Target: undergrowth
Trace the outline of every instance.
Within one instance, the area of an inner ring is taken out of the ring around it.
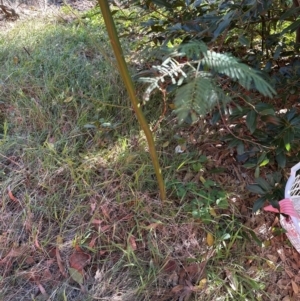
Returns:
[[[174,153],[174,148],[185,143],[178,135],[178,130],[172,116],[163,121],[155,134],[164,175],[169,187],[169,200],[162,204],[158,199],[157,187],[145,139],[139,128],[115,66],[105,29],[99,15],[95,15],[93,22],[77,19],[65,24],[58,23],[55,17],[27,21],[0,35],[0,105],[1,109],[0,122],[0,187],[1,191],[0,236],[1,300],[270,300],[264,289],[265,274],[262,259],[246,248],[251,230],[242,224],[242,218],[235,210],[232,194],[221,185],[209,180],[209,169],[215,165],[213,157],[196,151],[181,155]],[[147,115],[151,124],[159,119],[163,106],[162,101],[158,107],[153,107]],[[250,255],[252,263],[258,261],[257,270],[251,270],[245,263]],[[124,42],[125,51],[129,54],[132,44]]]

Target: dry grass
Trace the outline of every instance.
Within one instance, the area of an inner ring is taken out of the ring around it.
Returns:
[[[279,300],[282,296],[265,289],[270,274],[276,275],[283,270],[282,263],[272,266],[266,260],[264,250],[254,245],[245,238],[250,231],[244,223],[249,217],[248,203],[242,204],[247,196],[234,168],[231,154],[219,148],[212,134],[209,139],[198,129],[179,130],[171,117],[167,117],[155,135],[170,200],[162,204],[157,196],[157,188],[144,136],[138,127],[127,97],[114,65],[102,22],[59,24],[52,17],[23,23],[0,36],[0,63],[3,68],[0,77],[0,167],[1,204],[0,209],[0,300],[191,300]],[[207,223],[193,217],[193,199],[201,209],[207,209],[209,219]],[[174,148],[179,142],[175,134],[187,142],[189,153],[174,156]],[[226,209],[217,208],[215,197],[220,191],[224,192],[228,205]],[[160,117],[156,107],[148,110],[153,123]],[[222,173],[211,175],[210,168],[219,166],[228,168]],[[211,178],[223,185],[204,186],[206,180]],[[193,143],[186,136],[187,132],[197,140]],[[208,242],[207,233],[213,233],[213,241]],[[210,200],[209,205],[201,207],[205,200]],[[197,165],[200,157],[204,159],[201,166]],[[171,142],[160,147],[166,141]]]

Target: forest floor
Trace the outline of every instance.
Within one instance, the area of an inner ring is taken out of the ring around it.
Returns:
[[[31,300],[112,300],[151,300],[155,301],[180,300],[261,300],[300,301],[300,255],[291,245],[284,234],[275,235],[273,229],[279,227],[279,221],[272,213],[252,213],[252,207],[257,196],[251,194],[245,187],[254,181],[253,171],[244,168],[235,158],[235,154],[220,138],[231,130],[228,124],[210,125],[204,118],[191,126],[179,126],[170,108],[154,134],[160,161],[167,187],[168,201],[160,201],[145,138],[138,125],[123,84],[120,80],[101,16],[80,18],[83,12],[78,10],[85,2],[89,10],[91,1],[75,1],[72,5],[75,11],[65,6],[46,14],[37,9],[30,17],[1,21],[0,46],[0,240],[0,300],[10,301]],[[160,117],[164,105],[159,93],[143,108],[150,125],[154,127]],[[133,74],[136,67],[129,61],[135,51],[132,41],[122,38],[122,46]],[[261,171],[264,175],[275,171],[267,167]],[[174,152],[179,145],[183,153]]]

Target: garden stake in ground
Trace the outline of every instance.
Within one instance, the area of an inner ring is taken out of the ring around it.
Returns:
[[[102,11],[103,16],[110,39],[112,47],[114,51],[117,61],[119,69],[121,75],[129,95],[135,112],[137,116],[139,122],[146,136],[153,165],[156,175],[159,186],[160,192],[160,196],[162,200],[166,200],[166,193],[164,181],[162,176],[162,172],[160,167],[158,158],[155,147],[153,138],[152,133],[140,107],[139,101],[138,101],[134,87],[133,82],[130,75],[124,58],[123,53],[117,33],[113,19],[111,14],[107,0],[98,0],[99,4]]]

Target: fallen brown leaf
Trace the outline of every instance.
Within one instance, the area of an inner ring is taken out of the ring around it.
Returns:
[[[13,194],[10,188],[10,186],[8,186],[7,189],[10,200],[12,200],[14,202],[19,203],[19,201]]]
[[[110,221],[110,217],[107,206],[105,205],[103,205],[99,208],[101,208],[102,213],[104,216],[105,217]]]
[[[34,242],[35,247],[40,250],[42,250],[42,249],[38,241],[38,231],[35,235]]]
[[[150,230],[155,229],[163,224],[159,222],[155,222],[157,223],[152,223],[149,225],[145,227],[145,229]]]
[[[193,291],[193,286],[191,286],[187,284],[180,293],[179,296],[178,301],[189,301],[191,299]]]
[[[26,264],[31,265],[35,263],[35,260],[33,256],[28,256],[27,258],[26,256],[25,262]]]
[[[69,259],[70,265],[70,267],[75,269],[81,273],[83,273],[83,270],[86,265],[90,262],[91,257],[89,254],[82,252],[75,251],[70,257]]]
[[[102,232],[104,232],[110,228],[112,226],[108,225],[104,225],[106,226],[101,226],[101,228],[100,228]]]
[[[12,248],[6,256],[1,260],[0,259],[0,264],[2,263],[6,263],[9,259],[14,258],[15,258],[19,257],[26,253],[30,250],[30,247],[27,245],[22,245],[24,246],[16,247]]]
[[[96,225],[100,225],[103,221],[104,220],[94,219],[91,221],[91,224]]]
[[[54,259],[49,259],[45,261],[45,263],[46,267],[50,267],[54,262]]]
[[[132,235],[130,235],[129,239],[129,243],[131,247],[131,248],[133,251],[137,250],[137,245],[135,239],[136,238]]]
[[[94,215],[93,214],[96,208],[97,203],[96,199],[92,197],[90,201],[90,205],[91,209],[90,215]]]
[[[294,276],[295,275],[291,272],[293,271],[291,271],[287,268],[285,268],[285,270],[286,274],[290,277],[288,278],[293,278]]]
[[[29,281],[35,281],[37,278],[37,274],[33,266],[33,268],[30,269],[26,271],[16,271],[17,278],[18,277],[20,277]]]
[[[45,281],[49,282],[49,281],[53,280],[53,276],[50,270],[48,269],[50,268],[47,268],[43,270],[41,277],[41,281]]]
[[[98,237],[97,235],[94,235],[88,245],[89,245],[90,248],[93,248],[95,246],[96,242],[96,241]]]
[[[269,260],[273,262],[274,263],[276,263],[278,259],[278,257],[271,254],[270,254],[265,255],[269,258]]]
[[[52,248],[48,249],[47,253],[50,258],[55,259],[56,257],[56,247],[50,247]]]
[[[299,288],[297,284],[292,280],[291,282],[293,290],[296,295],[299,293]]]
[[[184,285],[178,285],[174,287],[173,287],[171,291],[173,292],[171,293],[177,294],[184,289]]]
[[[168,273],[168,274],[174,272],[177,268],[178,266],[176,261],[172,259],[169,259],[165,265],[163,267],[163,272]]]
[[[185,272],[186,272],[189,279],[189,281],[190,281],[194,283],[198,283],[201,279],[205,277],[205,270],[206,262],[203,262],[199,263],[194,263],[185,268]]]
[[[36,280],[36,283],[42,295],[48,297],[48,294],[47,294],[45,289],[38,280],[37,282]]]
[[[82,248],[79,246],[80,245],[76,243],[74,249],[75,247],[75,250],[79,252],[83,252]]]
[[[125,221],[127,221],[131,219],[134,215],[132,214],[127,214],[127,215],[119,219],[118,222]]]

